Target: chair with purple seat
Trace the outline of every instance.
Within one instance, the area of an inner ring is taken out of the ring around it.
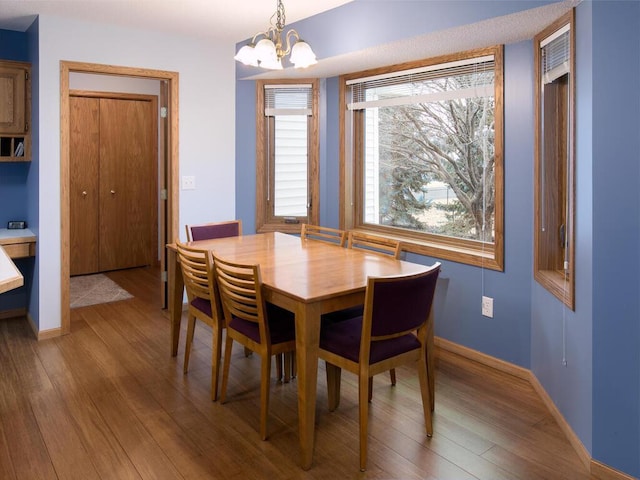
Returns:
[[[194,241],[237,236],[242,236],[242,220],[233,220],[231,221],[217,222],[194,225],[186,225],[187,241]]]
[[[399,260],[401,255],[401,242],[397,240],[377,235],[356,231],[349,231],[347,239],[347,248],[354,249],[362,249],[374,254],[387,255]],[[323,322],[334,322],[339,321],[363,315],[364,306],[362,305],[347,309],[325,314],[322,317]],[[390,369],[389,374],[392,387],[396,385],[396,373],[395,369]],[[368,397],[371,402],[371,388]]]
[[[199,320],[212,327],[212,350],[211,397],[213,401],[217,400],[217,391],[222,341],[222,332],[224,325],[222,310],[213,274],[213,258],[211,252],[207,250],[199,250],[176,241],[176,246],[188,300],[188,321],[183,370],[186,375],[188,371],[189,363],[195,328],[195,319]]]
[[[267,421],[270,387],[271,355],[291,355],[295,350],[295,317],[293,313],[271,304],[266,303],[262,294],[262,282],[259,264],[242,264],[227,261],[214,254],[214,271],[223,307],[226,330],[225,350],[221,394],[221,404],[226,398],[232,348],[234,340],[257,354],[261,357],[261,366],[260,435],[264,441],[267,437]]]
[[[337,322],[323,322],[320,337],[319,357],[326,362],[327,386],[330,412],[339,406],[341,369],[345,369],[358,375],[359,391],[360,455],[360,468],[363,472],[366,468],[367,452],[368,409],[371,384],[370,379],[377,374],[407,364],[417,365],[427,436],[431,436],[433,432],[431,405],[431,393],[429,387],[429,369],[427,365],[428,332],[433,328],[432,306],[440,264],[436,262],[430,269],[422,273],[388,277],[368,277],[363,316]]]

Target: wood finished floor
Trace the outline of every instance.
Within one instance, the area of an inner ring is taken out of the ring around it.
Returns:
[[[306,472],[298,467],[298,451],[296,383],[278,384],[272,381],[268,441],[259,440],[259,358],[245,358],[241,348],[233,353],[227,404],[210,402],[210,329],[198,326],[188,375],[182,374],[184,330],[177,358],[169,356],[169,321],[159,307],[157,269],[138,269],[111,273],[110,277],[134,295],[134,299],[72,310],[72,332],[67,336],[36,342],[25,319],[0,320],[0,479],[36,480],[55,479],[415,479],[482,479],[489,480],[586,479],[591,478],[557,425],[528,383],[445,352],[438,352],[434,433],[431,439],[425,437],[416,372],[411,369],[398,369],[398,386],[390,387],[386,374],[375,378],[370,418],[368,471],[358,472],[357,384],[351,374],[343,373],[342,402],[337,412],[328,412],[323,364],[319,367],[315,454],[312,469]]]

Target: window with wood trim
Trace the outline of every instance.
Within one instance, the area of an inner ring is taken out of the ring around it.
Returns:
[[[574,79],[573,10],[539,34],[534,38],[535,66],[535,102],[536,106],[535,129],[535,162],[534,279],[569,307],[574,310],[575,273],[574,254]]]
[[[313,80],[277,81],[256,81],[257,104],[256,113],[257,139],[256,228],[258,232],[272,231],[299,232],[301,223],[317,223],[318,195],[319,186],[318,173],[319,142],[318,137],[318,80]]]
[[[497,46],[427,60],[346,75],[341,78],[341,125],[343,129],[343,167],[342,218],[345,228],[367,231],[402,240],[403,250],[503,271],[503,46]]]

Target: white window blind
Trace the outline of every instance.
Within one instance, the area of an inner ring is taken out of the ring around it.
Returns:
[[[570,25],[568,24],[542,41],[540,45],[542,56],[542,78],[544,84],[552,83],[555,80],[566,74],[570,71]]]
[[[346,81],[352,95],[346,107],[350,110],[434,102],[464,98],[472,98],[493,96],[495,92],[494,85],[494,78],[495,60],[493,55],[446,63]]]
[[[285,85],[279,85],[269,84],[264,86],[264,96],[265,116],[296,115],[312,115],[312,104],[313,100],[311,84]]]

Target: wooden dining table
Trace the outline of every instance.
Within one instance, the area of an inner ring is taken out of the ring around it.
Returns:
[[[295,313],[299,433],[301,456],[301,467],[307,471],[311,466],[313,459],[320,320],[322,314],[364,304],[367,277],[415,273],[427,270],[428,266],[398,260],[387,256],[356,249],[349,249],[315,240],[304,240],[294,235],[273,232],[268,233],[189,242],[190,246],[210,250],[225,259],[241,263],[260,264],[265,300]],[[171,322],[171,352],[174,357],[177,351],[183,303],[183,282],[174,245],[168,245],[169,306]]]

